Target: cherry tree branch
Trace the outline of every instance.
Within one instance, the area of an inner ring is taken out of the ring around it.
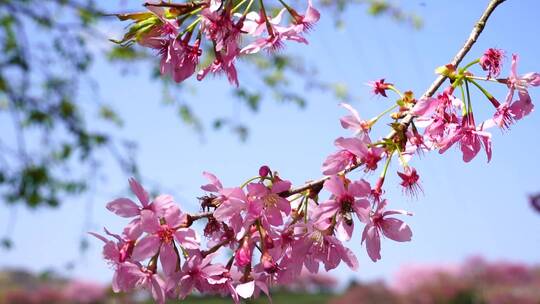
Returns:
[[[451,62],[452,65],[457,67],[474,45],[485,27],[488,20],[496,8],[507,0],[491,0],[483,13],[479,19],[475,24],[467,40],[457,53]],[[323,183],[331,177],[329,175],[316,180],[308,182],[302,185],[280,193],[280,196],[287,197],[308,191],[311,191],[316,194],[322,189]],[[431,97],[442,85],[447,78],[447,76],[439,75],[423,95],[423,97]],[[415,117],[412,113],[407,113],[399,123],[403,126],[403,130],[407,129]],[[191,222],[204,218],[208,218],[212,216],[212,212],[205,212],[201,213],[190,215]],[[356,169],[362,165],[362,163],[357,163],[342,171],[341,174],[346,174]],[[398,133],[394,128],[386,137],[386,139],[391,139]]]
[[[489,18],[497,7],[507,0],[491,0],[487,7],[479,19],[475,24],[468,38],[462,47],[455,56],[451,63],[453,66],[458,66],[475,43],[482,32]],[[312,189],[321,188],[324,182],[330,178],[328,175],[317,180],[309,182],[301,186],[289,190],[281,194],[281,196],[286,197]],[[447,76],[439,75],[423,95],[423,97],[432,97],[435,93],[441,86],[447,78]],[[415,116],[411,113],[409,113],[401,120],[400,124],[405,127],[402,129],[406,130],[413,120]],[[348,168],[342,172],[344,174],[348,173],[359,167],[362,163],[358,163]],[[387,139],[391,139],[397,134],[394,128],[386,137]]]

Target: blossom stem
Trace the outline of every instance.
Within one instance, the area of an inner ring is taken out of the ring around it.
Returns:
[[[464,90],[462,85],[459,86],[461,92],[462,98],[461,100],[462,104],[462,116],[465,116],[467,112],[467,104],[465,102],[466,99],[465,94],[465,90]]]
[[[262,13],[264,20],[265,18],[265,23],[268,33],[272,38],[274,35],[273,29],[267,16],[263,0],[259,0],[259,3],[261,7],[261,15]]]
[[[398,107],[400,106],[397,104],[395,104],[380,114],[370,121],[370,125],[372,126],[381,118],[385,115],[392,111]]]
[[[392,149],[390,153],[387,157],[385,165],[382,172],[381,173],[380,177],[381,179],[385,179],[386,174],[390,164],[392,158],[395,151],[395,149]]]
[[[308,212],[309,198],[306,196],[304,196],[303,202],[304,206],[303,204],[304,210],[304,222],[307,223],[308,221]]]
[[[465,80],[465,86],[467,98],[467,112],[468,114],[473,112],[471,99],[470,94],[469,86],[468,84],[469,82],[466,78]],[[470,116],[469,117],[470,119]]]
[[[507,79],[505,78],[494,78],[482,77],[471,75],[470,75],[466,78],[478,80],[487,81],[493,82],[506,84],[507,83]]]
[[[500,107],[500,103],[495,99],[493,95],[488,92],[488,91],[475,81],[472,79],[468,79],[469,83],[470,82],[478,88],[495,107],[496,108]]]
[[[194,20],[191,24],[186,27],[186,29],[179,34],[178,37],[181,37],[188,32],[194,31],[193,30],[193,29],[202,19],[203,18],[199,16],[196,20]]]
[[[279,0],[280,3],[285,7],[288,12],[293,18],[294,19],[299,16],[298,15],[288,4],[286,4],[283,0]]]
[[[257,176],[253,177],[244,182],[241,186],[241,188],[243,188],[247,186],[247,185],[255,180],[259,179],[263,180],[264,179],[272,180],[268,177]]]
[[[396,148],[398,152],[398,156],[403,165],[404,169],[405,168],[409,167],[407,162],[404,158],[402,154],[402,152],[399,146],[400,145],[396,145]]]
[[[221,248],[223,246],[229,243],[231,241],[228,239],[225,240],[217,244],[206,251],[202,252],[202,256],[205,257],[215,252]]]
[[[404,97],[403,93],[400,92],[402,91],[400,91],[395,87],[393,85],[389,85],[388,88],[389,89],[399,95],[402,100]]]
[[[247,0],[242,0],[230,11],[233,12],[234,12],[242,6]]]
[[[477,59],[473,61],[466,65],[463,68],[459,69],[464,72],[465,71],[470,67],[480,62],[480,59]]]
[[[250,0],[248,4],[244,10],[244,13],[241,15],[244,17],[247,15],[254,1],[255,0]],[[235,9],[233,9],[233,12],[235,12]]]
[[[258,233],[259,231],[260,242],[262,249],[261,253],[262,253],[266,252],[264,236],[265,236],[262,226],[260,222],[261,221],[257,219],[255,223],[257,227]]]

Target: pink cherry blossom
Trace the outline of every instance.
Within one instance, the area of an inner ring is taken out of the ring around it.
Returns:
[[[194,254],[185,262],[180,272],[175,275],[178,280],[170,280],[171,286],[167,289],[177,291],[180,299],[184,299],[188,295],[195,289],[201,292],[207,292],[212,290],[213,286],[224,284],[230,279],[226,276],[228,272],[226,268],[219,264],[210,264],[215,255],[208,255],[204,258],[199,254]]]
[[[412,196],[416,196],[419,191],[423,191],[419,183],[419,176],[415,168],[410,167],[406,166],[404,172],[397,172],[398,175],[401,179],[402,180],[400,184],[403,188],[404,192],[405,192]]]
[[[346,182],[338,176],[333,176],[324,183],[324,188],[332,194],[330,199],[320,204],[317,208],[314,216],[316,220],[315,224],[318,229],[325,230],[335,226],[337,236],[344,240],[350,240],[354,229],[354,222],[352,216],[354,212],[362,221],[366,222],[369,214],[370,203],[366,198],[370,195],[371,189],[370,184],[363,180],[351,182]]]
[[[115,275],[117,276],[116,285],[113,282],[113,291],[117,292],[120,291],[128,292],[136,288],[144,288],[150,290],[155,301],[160,304],[164,304],[166,299],[165,290],[165,282],[154,272],[137,264],[131,263],[127,263],[121,264]]]
[[[160,217],[164,216],[169,210],[175,206],[172,196],[168,195],[160,195],[151,201],[147,192],[135,179],[131,178],[129,182],[132,192],[136,195],[142,205],[140,206],[128,198],[119,198],[110,202],[105,206],[108,210],[122,217],[130,218],[135,217],[135,218],[126,228],[124,233],[133,237],[136,238],[140,235],[141,224],[140,219],[141,214],[144,210],[151,212],[157,216]]]
[[[240,53],[238,48],[234,49],[228,48],[224,51],[215,51],[215,58],[212,64],[200,71],[197,75],[197,80],[201,81],[210,73],[225,73],[229,82],[237,87],[239,86],[237,71],[234,63],[237,57]]]
[[[97,238],[105,243],[103,250],[103,255],[104,259],[111,263],[111,265],[115,267],[119,264],[126,262],[130,259],[135,245],[136,239],[131,239],[119,236],[120,235],[110,233],[106,228],[105,231],[106,234],[113,237],[117,241],[115,242],[110,240],[96,233],[90,232],[91,235]]]
[[[270,303],[272,303],[271,295],[269,290],[269,286],[271,283],[271,277],[264,272],[253,272],[252,275],[253,279],[248,281],[237,285],[235,289],[239,296],[245,299],[250,298],[254,296],[257,297],[261,290],[268,298]]]
[[[288,10],[291,12],[296,32],[307,32],[313,28],[314,24],[318,22],[320,18],[320,14],[318,10],[314,8],[311,0],[308,0],[308,5],[304,14],[302,15],[299,14],[293,9]]]
[[[351,250],[342,245],[341,241],[326,231],[322,231],[311,225],[306,225],[298,225],[295,229],[298,237],[294,244],[292,254],[282,263],[286,272],[290,272],[289,277],[293,278],[299,276],[304,265],[311,273],[317,273],[319,270],[319,263],[323,264],[326,271],[336,268],[342,260],[353,270],[358,269],[358,260]]]
[[[527,90],[528,86],[540,86],[540,73],[528,73],[522,76],[517,75],[517,64],[519,57],[515,54],[512,55],[511,73],[507,80],[507,84],[509,89],[505,102],[498,106],[493,118],[485,122],[486,128],[488,128],[495,125],[503,129],[507,129],[517,120],[519,120],[531,113],[535,107]],[[518,99],[513,101],[516,89],[518,94]]]
[[[384,211],[387,204],[387,200],[383,200],[378,203],[377,209],[370,215],[369,220],[364,229],[362,236],[362,243],[366,241],[366,247],[369,257],[375,262],[381,258],[380,253],[380,233],[392,240],[400,242],[410,241],[412,236],[412,232],[408,225],[401,220],[388,216],[396,214],[413,215],[409,212],[401,210],[390,210]]]
[[[358,162],[362,163],[366,171],[375,170],[377,167],[379,161],[381,160],[384,149],[376,147],[370,147],[371,143],[369,136],[364,134],[359,137],[361,138],[346,138],[340,137],[333,143],[341,150],[329,156],[323,164],[323,174],[328,175],[338,174],[337,173]]]
[[[436,110],[440,103],[440,99],[438,98],[428,97],[424,97],[420,99],[416,103],[411,110],[411,113],[417,116],[421,116],[428,117]]]
[[[245,23],[245,28],[248,32],[252,32],[255,36],[259,36],[265,29],[269,36],[258,38],[253,42],[241,49],[240,54],[254,54],[259,52],[264,49],[267,49],[271,51],[282,49],[284,40],[289,40],[301,43],[308,44],[307,40],[299,33],[304,29],[293,26],[291,27],[284,27],[278,25],[281,21],[285,9],[282,9],[275,17],[268,20],[267,22],[264,14],[259,15],[253,12],[246,19]]]
[[[481,127],[477,128],[474,123],[474,119],[471,113],[464,117],[461,124],[454,124],[450,127],[450,131],[446,138],[441,144],[439,152],[443,153],[456,143],[458,143],[463,154],[463,160],[467,162],[471,161],[478,153],[482,147],[485,149],[488,161],[488,163],[491,159],[492,154],[491,143],[491,134],[485,131]]]
[[[276,178],[270,187],[267,186],[262,183],[252,183],[248,184],[248,196],[252,198],[249,209],[249,217],[248,224],[253,219],[263,216],[268,220],[269,224],[276,226],[283,225],[283,215],[287,216],[291,211],[290,202],[286,199],[280,196],[279,194],[290,189],[291,185],[290,181],[283,181]]]
[[[166,275],[171,275],[177,269],[179,261],[178,249],[175,249],[175,240],[180,248],[194,250],[199,248],[199,242],[198,237],[192,229],[186,228],[181,228],[187,221],[185,213],[183,215],[177,207],[173,212],[168,213],[163,219],[163,223],[160,224],[161,219],[159,219],[150,213],[144,212],[142,216],[142,229],[149,234],[136,243],[135,249],[133,251],[133,259],[137,261],[141,261],[154,256],[159,252],[160,261]]]
[[[233,188],[224,188],[218,178],[214,175],[205,171],[203,174],[211,183],[201,187],[203,190],[218,194],[220,194],[214,199],[218,201],[218,207],[214,212],[213,217],[219,221],[224,222],[234,222],[233,228],[240,229],[238,224],[242,222],[240,215],[242,211],[246,210],[248,205],[248,199],[243,190],[237,187]]]
[[[368,133],[371,128],[371,125],[369,121],[363,120],[360,117],[357,111],[350,105],[345,103],[341,103],[340,105],[350,111],[351,115],[344,116],[340,120],[342,128],[348,129],[352,131],[356,134],[363,133]]]

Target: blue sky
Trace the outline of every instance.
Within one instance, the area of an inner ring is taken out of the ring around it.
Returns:
[[[338,119],[346,112],[336,105],[341,101],[330,94],[296,88],[307,96],[308,106],[303,111],[294,106],[265,100],[258,114],[253,115],[230,96],[226,79],[220,78],[190,82],[199,92],[192,96],[187,89],[179,97],[190,101],[196,114],[209,121],[220,113],[228,114],[247,124],[251,131],[249,140],[243,144],[228,132],[206,132],[204,142],[179,120],[174,108],[161,104],[161,86],[149,79],[146,66],[137,67],[138,72],[122,77],[118,67],[99,60],[91,72],[99,84],[101,96],[122,114],[126,125],[118,134],[138,141],[140,170],[151,182],[173,192],[183,210],[197,211],[196,197],[201,195],[202,171],[214,172],[226,185],[237,185],[255,174],[260,165],[266,164],[296,184],[320,176],[320,166],[326,155],[334,151],[333,139],[350,134],[340,128]],[[360,231],[356,231],[349,245],[360,259],[360,269],[355,273],[343,267],[333,273],[342,280],[388,278],[402,265],[410,263],[457,262],[471,255],[482,255],[488,258],[540,263],[540,216],[529,207],[526,195],[540,190],[540,135],[537,130],[540,120],[538,113],[534,113],[505,133],[494,130],[493,158],[487,166],[485,155],[481,154],[469,164],[463,164],[459,150],[452,149],[442,156],[434,152],[413,163],[421,175],[424,193],[415,200],[403,196],[393,177],[388,180],[387,193],[391,206],[412,211],[415,215],[407,220],[414,232],[412,243],[400,243],[384,240],[382,244],[382,260],[372,264],[360,243]],[[370,117],[388,107],[389,100],[372,97],[365,83],[374,79],[385,78],[403,90],[410,89],[420,95],[434,80],[433,69],[450,61],[465,40],[487,1],[408,1],[406,7],[423,17],[424,29],[417,31],[383,17],[373,18],[366,15],[363,7],[355,7],[344,16],[346,27],[343,31],[335,28],[330,14],[323,14],[321,22],[309,36],[310,45],[298,47],[289,43],[284,51],[299,54],[307,61],[315,64],[322,80],[344,82],[356,98],[350,101],[364,117]],[[52,210],[0,209],[0,226],[16,212],[16,221],[12,237],[15,241],[15,249],[1,253],[0,267],[22,267],[34,270],[56,269],[70,275],[107,282],[112,274],[100,257],[101,243],[90,238],[90,248],[82,257],[78,251],[82,230],[86,229],[85,220],[91,220],[91,230],[98,231],[104,226],[118,232],[126,222],[108,213],[104,207],[107,202],[124,193],[128,182],[111,161],[110,173],[91,196],[66,202],[61,208]],[[540,2],[529,1],[508,1],[497,10],[466,61],[479,57],[486,48],[495,47],[505,49],[509,60],[512,51],[521,55],[518,72],[540,71],[537,21],[540,17]],[[475,105],[476,116],[486,118],[492,111],[488,102],[476,94]],[[501,99],[506,95],[504,87],[492,90]],[[76,267],[67,272],[63,265],[74,260]],[[530,89],[534,101],[540,98],[540,91]],[[249,82],[250,75],[244,73],[239,80]],[[136,8],[139,1],[131,1],[129,5]],[[381,123],[382,135],[388,130]],[[503,76],[510,64],[507,59]],[[92,99],[91,94],[82,97]]]

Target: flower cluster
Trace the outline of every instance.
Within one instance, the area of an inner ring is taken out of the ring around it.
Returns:
[[[239,86],[235,61],[240,55],[253,54],[263,50],[274,51],[283,47],[284,41],[292,41],[307,44],[304,34],[319,20],[320,15],[309,0],[306,11],[302,14],[281,0],[282,8],[275,16],[271,16],[264,6],[264,0],[259,0],[254,6],[254,0],[204,0],[184,3],[174,3],[162,1],[146,2],[147,12],[117,15],[122,20],[130,20],[135,21],[121,40],[116,42],[122,45],[129,45],[136,43],[155,50],[161,58],[160,70],[161,74],[169,76],[176,82],[181,82],[195,74],[198,80],[202,80],[210,73],[215,74],[224,73],[232,85]],[[199,60],[204,50],[209,50],[209,63],[202,67]],[[242,46],[241,41],[249,41],[247,45]]]
[[[425,96],[416,101],[411,91],[402,93],[392,84],[380,80],[372,83],[374,93],[389,98],[387,91],[394,92],[398,97],[390,108],[372,119],[363,120],[355,109],[346,103],[341,105],[351,113],[341,119],[342,127],[353,132],[353,137],[335,139],[336,152],[328,156],[322,165],[323,178],[296,188],[265,165],[260,168],[257,175],[239,186],[224,187],[219,179],[211,173],[203,173],[210,183],[201,187],[206,193],[200,199],[202,213],[194,214],[183,213],[170,195],[161,195],[152,199],[138,182],[130,179],[130,186],[141,205],[127,198],[119,198],[107,204],[108,209],[119,216],[132,219],[120,236],[105,230],[109,238],[92,233],[104,243],[103,255],[115,270],[112,287],[115,292],[144,288],[150,290],[157,303],[162,303],[168,298],[184,298],[194,291],[230,295],[235,302],[263,293],[270,296],[269,289],[275,284],[289,284],[305,270],[317,274],[322,266],[327,272],[343,262],[352,269],[358,268],[357,258],[343,243],[354,238],[355,225],[362,225],[361,243],[365,243],[368,256],[375,262],[381,259],[381,240],[383,236],[397,242],[411,241],[412,229],[398,216],[413,215],[405,210],[388,209],[389,202],[384,197],[385,180],[391,161],[397,157],[402,170],[398,172],[404,192],[414,196],[421,190],[419,173],[408,164],[423,151],[438,150],[443,153],[456,144],[460,147],[465,162],[471,161],[483,147],[489,160],[492,154],[490,128],[508,129],[511,124],[529,114],[534,109],[527,87],[540,85],[540,73],[517,74],[516,68],[518,57],[513,55],[510,75],[504,79],[493,79],[494,72],[490,67],[487,77],[475,76],[469,69],[475,65],[501,67],[502,56],[490,49],[480,58],[460,69],[450,64],[437,69],[451,84],[436,97]],[[494,107],[494,116],[477,125],[475,121],[470,90],[471,86],[477,88]],[[387,115],[391,118],[392,132],[387,137],[372,140],[371,128]],[[480,81],[503,84],[510,90],[502,104],[481,85]],[[381,170],[373,186],[365,179],[352,180],[347,174],[359,167],[368,173]],[[205,218],[204,238],[191,228],[193,223]],[[228,260],[219,254],[220,250],[229,252]],[[453,94],[461,91],[461,99]],[[327,191],[326,200],[320,193]]]
[[[400,242],[411,241],[412,231],[401,217],[412,213],[402,210],[389,209],[384,189],[386,178],[391,162],[397,158],[402,169],[396,172],[405,193],[414,196],[422,191],[418,171],[409,165],[415,157],[425,151],[436,150],[443,153],[456,144],[461,148],[464,162],[470,162],[481,149],[485,149],[489,162],[492,153],[490,127],[507,128],[533,111],[533,105],[527,88],[540,85],[540,73],[519,75],[516,68],[518,57],[513,54],[510,76],[500,79],[504,51],[490,48],[484,55],[461,68],[457,66],[481,32],[477,26],[454,62],[435,70],[441,75],[428,92],[417,100],[411,91],[402,92],[393,84],[381,79],[370,83],[374,94],[389,98],[389,92],[398,95],[389,109],[366,121],[351,105],[341,104],[351,113],[341,119],[342,127],[353,132],[351,137],[335,139],[336,152],[328,156],[322,166],[323,178],[296,188],[267,166],[261,167],[257,175],[239,186],[224,187],[219,179],[211,173],[203,173],[210,183],[201,187],[206,193],[200,198],[202,213],[192,214],[184,213],[170,195],[161,195],[152,199],[138,182],[132,179],[130,185],[140,204],[126,198],[119,198],[107,204],[108,209],[119,216],[132,219],[120,235],[104,230],[107,236],[91,233],[104,242],[103,256],[115,270],[112,287],[115,292],[144,288],[150,291],[156,302],[163,303],[169,298],[184,298],[193,292],[229,295],[235,302],[264,293],[269,297],[272,285],[291,283],[305,271],[317,274],[322,266],[327,272],[343,262],[352,269],[357,269],[358,262],[353,252],[343,244],[353,238],[355,225],[363,227],[361,236],[355,238],[365,243],[368,256],[375,262],[381,259],[381,237]],[[207,0],[177,4],[163,1],[146,3],[149,12],[119,15],[122,20],[134,20],[133,24],[119,44],[137,43],[156,50],[161,55],[161,72],[180,82],[196,73],[200,81],[210,73],[225,73],[232,84],[239,85],[234,61],[241,55],[279,49],[286,40],[307,43],[303,35],[319,20],[319,14],[309,0],[305,14],[300,14],[283,1],[279,1],[284,8],[271,17],[262,0],[253,7],[254,0]],[[477,126],[473,110],[470,86],[477,88],[495,108],[493,116]],[[480,81],[506,84],[510,91],[502,104],[481,85]],[[382,119],[390,116],[392,130],[386,137],[375,139],[370,130]],[[372,185],[365,179],[352,179],[348,174],[359,167],[366,173],[381,172]],[[211,52],[209,65],[200,68],[199,58],[207,48]],[[475,76],[469,69],[478,64],[487,73],[486,77]],[[193,222],[206,220],[202,235],[192,229]],[[500,1],[494,1],[479,22],[484,22]],[[446,78],[450,84],[437,97],[432,97]],[[286,12],[288,24],[282,23]],[[454,95],[461,91],[460,99]],[[222,252],[230,253],[226,259]],[[247,39],[248,45],[240,46]]]

